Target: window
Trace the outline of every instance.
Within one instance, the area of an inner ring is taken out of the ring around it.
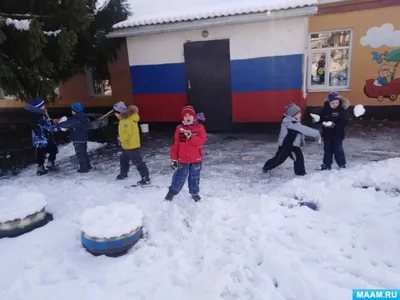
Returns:
[[[349,89],[350,77],[352,33],[352,30],[348,29],[349,30],[342,30],[326,32],[312,33],[310,35],[309,46],[309,61],[308,84],[308,89],[313,90],[342,90]]]
[[[7,91],[3,90],[5,89],[0,88],[0,100],[15,100],[16,98],[15,96],[7,93]]]
[[[99,75],[98,77],[95,69],[87,69],[86,72],[86,79],[89,95],[89,96],[93,97],[104,96],[111,96],[112,92],[111,85],[109,80],[105,80],[99,79]]]

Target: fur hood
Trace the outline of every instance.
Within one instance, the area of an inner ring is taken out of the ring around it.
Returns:
[[[350,107],[350,103],[349,99],[346,98],[341,96],[339,102],[342,107],[346,110],[347,109]],[[328,100],[325,100],[325,101],[324,105],[329,106],[329,104]]]
[[[127,110],[124,111],[120,114],[122,119],[126,119],[132,116],[133,114],[138,113],[138,107],[133,105],[129,106]]]

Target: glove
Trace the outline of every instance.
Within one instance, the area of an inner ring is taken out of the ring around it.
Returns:
[[[311,118],[312,116],[313,123],[316,123],[320,121],[320,116],[316,114],[310,113]]]
[[[182,132],[185,136],[185,137],[189,139],[190,138],[192,134],[190,130],[186,130],[182,128],[180,130],[181,134]]]
[[[174,160],[171,160],[171,161],[170,165],[173,170],[175,170],[178,166],[178,161]]]

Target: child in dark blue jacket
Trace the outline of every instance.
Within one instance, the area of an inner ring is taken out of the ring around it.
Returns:
[[[322,134],[324,145],[324,152],[323,163],[320,170],[331,170],[331,166],[333,162],[333,156],[340,169],[346,168],[346,160],[343,145],[343,141],[345,138],[345,128],[348,124],[348,116],[347,109],[350,104],[348,100],[343,98],[336,92],[331,92],[328,96],[321,111],[319,113],[320,118],[319,122],[322,123]]]
[[[87,173],[92,168],[89,156],[87,152],[88,132],[89,127],[90,129],[90,122],[87,116],[84,112],[84,105],[78,102],[71,105],[72,116],[65,121],[60,120],[59,127],[70,131],[70,139],[74,146],[77,157],[79,161],[80,167],[77,171],[79,173]]]
[[[59,130],[58,126],[54,124],[46,115],[45,100],[38,98],[33,100],[29,104],[25,105],[25,109],[29,111],[31,121],[32,131],[32,142],[33,146],[36,150],[36,158],[38,166],[37,173],[38,176],[45,174],[50,170],[55,169],[55,162],[58,149],[51,135],[52,132],[60,131]],[[47,154],[49,154],[48,159],[47,168],[44,167],[45,160]]]

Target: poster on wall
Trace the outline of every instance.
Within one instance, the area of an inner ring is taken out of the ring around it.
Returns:
[[[368,30],[365,36],[361,38],[360,42],[362,46],[368,46],[377,50],[371,52],[372,60],[377,64],[375,77],[367,80],[364,88],[364,92],[367,97],[377,99],[380,103],[386,99],[393,101],[396,101],[400,95],[400,75],[398,69],[400,62],[400,30],[396,30],[393,24],[386,23],[379,27],[373,27]],[[384,48],[384,50],[379,50],[380,48]]]

